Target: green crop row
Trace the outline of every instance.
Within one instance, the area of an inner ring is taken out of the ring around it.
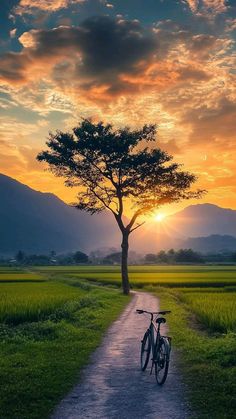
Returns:
[[[15,282],[19,281],[20,282],[24,282],[29,281],[27,282],[41,281],[45,280],[42,276],[42,275],[30,273],[26,272],[28,273],[21,272],[23,273],[14,272],[13,270],[13,272],[7,271],[9,272],[4,272],[0,271],[0,282]]]
[[[198,320],[205,326],[212,331],[217,332],[221,332],[225,333],[231,331],[236,331],[236,292],[225,292],[219,293],[203,291],[198,292],[181,292],[179,295],[182,302],[186,303],[189,309],[194,312]]]
[[[11,324],[18,324],[22,322],[27,322],[36,321],[44,318],[52,313],[68,301],[77,301],[81,294],[81,292],[79,288],[68,286],[66,284],[59,282],[46,282],[24,283],[1,283],[0,286],[1,291],[0,296],[0,322],[3,322]]]

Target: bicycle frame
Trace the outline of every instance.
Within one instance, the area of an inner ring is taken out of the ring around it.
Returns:
[[[165,318],[162,319],[162,321],[158,321],[158,316],[160,315],[164,315],[168,313],[170,313],[170,311],[151,312],[144,310],[137,309],[136,311],[140,314],[144,314],[145,313],[150,315],[151,316],[150,321],[150,323],[146,333],[148,333],[150,337],[150,350],[152,354],[152,359],[151,357],[152,363],[151,370],[150,374],[152,374],[153,367],[155,364],[155,369],[159,361],[159,353],[160,347],[164,341],[168,349],[167,354],[167,361],[169,362],[170,353],[171,349],[171,339],[169,336],[165,336],[161,335],[160,328],[162,323],[165,323]]]
[[[151,342],[152,360],[152,366],[150,374],[152,373],[153,366],[154,364],[157,360],[157,356],[160,340],[161,335],[160,332],[160,322],[157,327],[155,321],[156,317],[154,320],[154,316],[152,312],[151,314],[151,319],[150,324],[148,328],[151,338]]]

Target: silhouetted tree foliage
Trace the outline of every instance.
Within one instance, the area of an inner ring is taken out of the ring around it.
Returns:
[[[180,249],[177,253],[176,251],[175,260],[177,262],[197,263],[202,262],[202,259],[200,255],[192,250],[193,249]]]
[[[177,251],[171,249],[167,252],[163,250],[156,254],[147,254],[145,257],[145,261],[148,263],[162,263],[166,264],[185,263],[203,263],[204,261],[203,256],[198,253],[194,251],[191,249],[181,249]]]
[[[110,254],[109,254],[103,259],[103,263],[106,264],[116,264],[121,263],[122,253],[120,252],[115,252]]]
[[[231,260],[232,262],[236,262],[236,252],[233,252],[231,255]]]
[[[152,253],[147,253],[149,254],[146,254],[144,260],[146,261],[144,262],[151,263],[157,263],[157,255]]]
[[[16,255],[15,257],[18,263],[23,263],[23,262],[25,258],[25,253],[23,251],[19,250]]]
[[[132,130],[128,127],[115,130],[110,124],[94,123],[89,120],[83,120],[78,127],[74,128],[72,133],[57,131],[55,134],[51,133],[47,142],[48,150],[42,151],[37,157],[39,161],[46,161],[49,165],[52,172],[57,176],[64,177],[66,186],[78,188],[78,201],[75,205],[78,209],[87,211],[92,214],[106,210],[111,211],[120,229],[122,236],[122,278],[123,290],[125,294],[129,293],[128,267],[127,263],[128,257],[129,235],[143,224],[136,221],[141,217],[165,204],[191,198],[199,198],[202,192],[198,190],[194,192],[190,189],[196,178],[193,174],[183,171],[178,163],[173,162],[172,156],[155,146],[156,125],[145,125],[139,130]],[[125,203],[133,209],[133,214],[127,223],[124,218],[124,207]]]
[[[77,263],[88,263],[88,259],[89,261],[88,255],[80,251],[77,251],[73,256],[74,261]]]

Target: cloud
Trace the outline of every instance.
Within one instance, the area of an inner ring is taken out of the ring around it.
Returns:
[[[190,109],[185,113],[183,113],[182,123],[191,123],[192,129],[190,137],[191,143],[203,144],[209,141],[217,149],[223,147],[225,150],[230,149],[235,147],[236,113],[236,101],[227,97],[220,94],[215,100],[215,104],[210,107],[203,103],[198,109]]]
[[[72,5],[79,3],[82,3],[86,0],[20,0],[19,4],[13,9],[13,13],[16,15],[20,15],[21,16],[25,14],[30,14],[30,15],[35,13],[35,11],[40,11],[50,13],[58,11],[62,9],[67,8]]]
[[[159,137],[161,142],[174,150],[174,145],[189,148],[193,145],[199,146],[205,142],[217,143],[221,149],[224,137],[231,143],[235,125],[233,102],[235,98],[235,77],[230,73],[234,57],[231,52],[232,40],[228,37],[218,37],[213,34],[196,34],[169,20],[160,22],[153,27],[145,28],[136,20],[126,20],[121,17],[115,19],[105,16],[99,16],[83,21],[79,27],[63,26],[48,30],[32,30],[23,34],[20,38],[23,47],[21,52],[2,55],[0,63],[0,78],[3,83],[8,83],[12,98],[19,104],[45,115],[54,110],[59,111],[70,117],[74,115],[74,125],[80,116],[93,115],[96,119],[111,120],[117,125],[128,124],[134,126],[146,121],[159,123]]]
[[[227,0],[185,0],[185,3],[187,3],[191,11],[198,16],[213,17],[219,14],[225,13],[228,9]]]
[[[0,78],[13,84],[21,84],[28,83],[38,77],[46,79],[65,90],[73,87],[75,92],[79,90],[86,91],[92,100],[111,98],[123,93],[139,93],[143,88],[149,89],[155,86],[160,90],[167,84],[171,85],[185,78],[189,80],[206,80],[210,79],[210,73],[204,69],[202,64],[193,64],[208,59],[210,54],[214,54],[215,50],[218,46],[216,38],[212,35],[193,35],[188,31],[176,27],[169,21],[163,22],[155,28],[144,29],[137,20],[125,20],[121,18],[113,19],[106,16],[100,16],[86,20],[78,27],[62,26],[49,30],[33,30],[23,33],[19,39],[24,49],[19,53],[9,53],[2,55],[0,67]],[[181,53],[182,59],[178,59]]]
[[[13,28],[15,29],[10,30],[10,38],[15,38],[16,36],[17,28]]]
[[[67,27],[63,26],[50,30],[32,30],[21,35],[19,39],[24,48],[20,53],[9,53],[2,55],[0,67],[0,79],[10,82],[21,84],[36,78],[37,74],[48,76],[51,69],[53,82],[60,84],[71,83],[80,84],[82,90],[90,90],[103,89],[112,94],[122,91],[128,83],[122,80],[122,75],[141,75],[146,69],[147,63],[151,63],[158,48],[158,42],[152,30],[145,30],[137,20],[130,21],[121,19],[112,19],[108,17],[99,16],[87,20],[78,27]],[[129,88],[133,90],[133,84]]]

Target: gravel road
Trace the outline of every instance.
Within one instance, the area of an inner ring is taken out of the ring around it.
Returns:
[[[139,365],[140,349],[140,341],[148,324],[148,317],[134,313],[137,307],[154,311],[158,310],[158,300],[152,294],[136,292],[131,301],[117,321],[110,327],[101,345],[95,352],[88,367],[84,369],[81,382],[73,389],[59,405],[53,414],[52,419],[136,419],[180,419],[193,418],[184,396],[184,388],[177,370],[175,354],[172,350],[170,368],[166,383],[161,387],[156,384],[154,375],[150,376],[149,371],[142,372]]]

